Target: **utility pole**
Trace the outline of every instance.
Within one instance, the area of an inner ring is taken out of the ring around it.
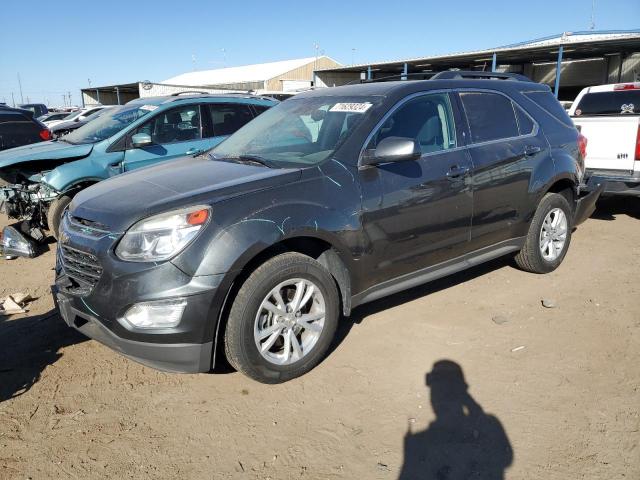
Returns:
[[[72,103],[71,93],[72,92],[68,91],[69,104],[71,107]]]
[[[592,32],[595,28],[595,0],[592,0],[591,19],[590,30],[592,30]]]
[[[17,74],[17,78],[18,80],[20,93],[21,103],[24,103],[23,95],[22,90],[20,74],[18,72]]]
[[[352,48],[351,51],[352,49],[351,65],[355,65],[355,54],[356,48]]]
[[[12,105],[15,109],[15,103],[14,92],[11,92],[12,104]]]
[[[66,95],[64,94],[62,94],[63,104],[63,106],[66,106]]]

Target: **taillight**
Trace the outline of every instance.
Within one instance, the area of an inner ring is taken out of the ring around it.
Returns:
[[[614,91],[627,90],[633,90],[640,89],[640,83],[628,83],[624,84],[620,84],[614,85]]]
[[[578,147],[581,155],[583,159],[586,159],[587,153],[587,145],[588,141],[586,137],[583,134],[579,133],[578,138]]]
[[[48,129],[44,129],[39,132],[40,139],[45,140],[45,141],[50,140],[52,139],[52,135],[50,130]]]
[[[636,139],[635,158],[636,161],[640,161],[640,125],[639,125],[637,134]]]

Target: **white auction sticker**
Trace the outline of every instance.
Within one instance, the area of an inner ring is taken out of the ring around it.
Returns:
[[[371,103],[338,103],[329,109],[330,112],[336,112],[359,113],[363,113],[367,111],[372,105]]]
[[[144,105],[140,107],[139,106],[140,110],[154,111],[159,107],[155,105]]]

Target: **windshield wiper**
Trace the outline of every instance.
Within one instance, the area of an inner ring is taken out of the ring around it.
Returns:
[[[251,154],[246,154],[235,156],[218,156],[213,153],[209,156],[215,160],[227,160],[234,161],[240,163],[250,163],[264,166],[270,168],[274,168],[273,164],[268,160],[260,156]]]

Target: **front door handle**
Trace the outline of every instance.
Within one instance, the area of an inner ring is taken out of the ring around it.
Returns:
[[[524,154],[527,156],[531,156],[536,154],[540,152],[541,150],[542,149],[538,146],[529,145],[525,147]]]
[[[446,174],[447,178],[451,180],[454,180],[464,176],[468,173],[469,169],[468,167],[462,167],[455,165],[450,168],[450,169]]]
[[[203,153],[204,150],[195,148],[190,148],[186,153],[186,155],[197,155],[201,153]]]

